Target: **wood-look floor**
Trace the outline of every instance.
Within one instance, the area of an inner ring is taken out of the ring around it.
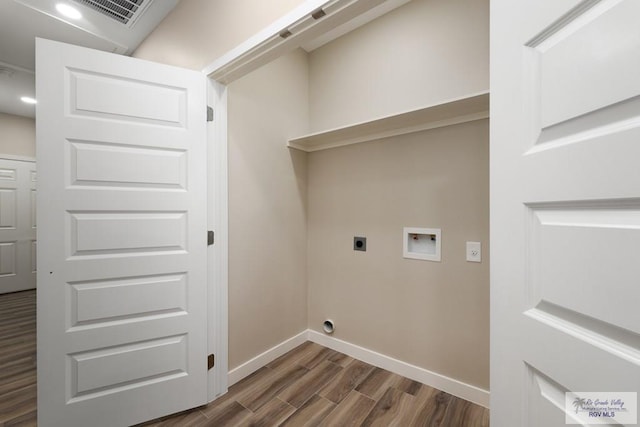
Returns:
[[[325,427],[352,426],[408,427],[415,426],[466,427],[489,427],[489,410],[454,396],[384,370],[311,342],[306,342],[233,386],[226,395],[206,406],[146,423],[144,427],[169,426],[191,427],[200,426],[247,426],[282,427],[315,426]]]
[[[204,426],[232,427],[241,426],[320,426],[324,427],[347,426],[396,426],[489,427],[489,411],[482,407],[313,343],[306,342],[233,386],[227,394],[209,405],[149,422],[145,426],[172,426],[181,427]],[[0,426],[36,426],[36,311],[35,290],[10,294],[0,295]]]
[[[0,426],[36,426],[36,295],[35,290],[0,295]]]

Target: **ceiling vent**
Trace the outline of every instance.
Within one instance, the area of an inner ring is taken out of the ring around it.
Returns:
[[[75,2],[90,8],[114,20],[130,27],[134,24],[137,19],[152,0],[74,0]]]

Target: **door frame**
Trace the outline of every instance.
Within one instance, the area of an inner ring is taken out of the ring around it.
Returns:
[[[213,120],[207,124],[207,230],[214,230],[214,244],[208,247],[207,256],[207,320],[208,354],[214,354],[215,367],[208,371],[208,402],[212,401],[224,394],[228,388],[228,184],[227,141],[227,87],[207,76],[207,102],[209,107],[213,108]]]

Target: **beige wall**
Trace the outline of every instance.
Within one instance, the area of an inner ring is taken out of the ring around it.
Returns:
[[[229,87],[229,325],[229,367],[233,368],[307,328],[306,211],[307,184],[306,154],[286,148],[286,140],[291,136],[304,133],[308,127],[307,56],[304,51],[297,50],[232,83]]]
[[[489,389],[489,214],[488,121],[484,120],[367,143],[310,153],[308,175],[308,245],[309,327],[322,333],[322,322],[329,317],[335,322],[335,337],[376,351],[403,361],[485,389]],[[402,228],[409,226],[442,229],[442,262],[411,260],[402,258]],[[465,262],[465,241],[482,241],[483,263]],[[367,252],[357,252],[352,249],[354,236],[367,236]]]
[[[35,120],[31,118],[2,113],[0,113],[0,154],[5,154],[31,157],[35,157]]]
[[[310,64],[311,127],[314,132],[422,107],[479,91],[489,90],[489,0],[415,0],[311,53]]]
[[[309,300],[309,327],[321,333],[324,319],[331,318],[336,322],[335,337],[481,388],[489,389],[489,263],[488,124],[486,120],[309,154],[308,274]],[[317,131],[405,111],[488,89],[488,0],[416,0],[309,54],[311,129]],[[402,227],[442,228],[442,263],[402,259]],[[484,261],[480,264],[465,261],[465,241],[482,241]],[[352,251],[352,238],[358,234],[368,237],[366,253]]]
[[[133,56],[158,62],[200,70],[228,51],[235,47],[299,5],[303,3],[303,0],[186,0],[182,0],[176,7],[136,50]]]

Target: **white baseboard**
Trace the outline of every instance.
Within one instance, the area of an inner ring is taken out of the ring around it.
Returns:
[[[372,365],[385,369],[394,373],[430,386],[487,408],[489,408],[489,391],[477,387],[407,363],[359,346],[326,335],[312,330],[308,330],[308,340],[343,353]]]
[[[489,391],[477,387],[431,371],[407,363],[348,342],[331,337],[313,330],[306,330],[279,344],[230,371],[228,377],[229,387],[301,344],[308,340],[340,352],[375,366],[385,369],[394,373],[430,386],[489,409],[490,395]]]
[[[235,368],[229,371],[228,376],[228,385],[229,387],[261,368],[265,366],[277,358],[290,351],[308,340],[308,330],[305,330],[266,351]]]

